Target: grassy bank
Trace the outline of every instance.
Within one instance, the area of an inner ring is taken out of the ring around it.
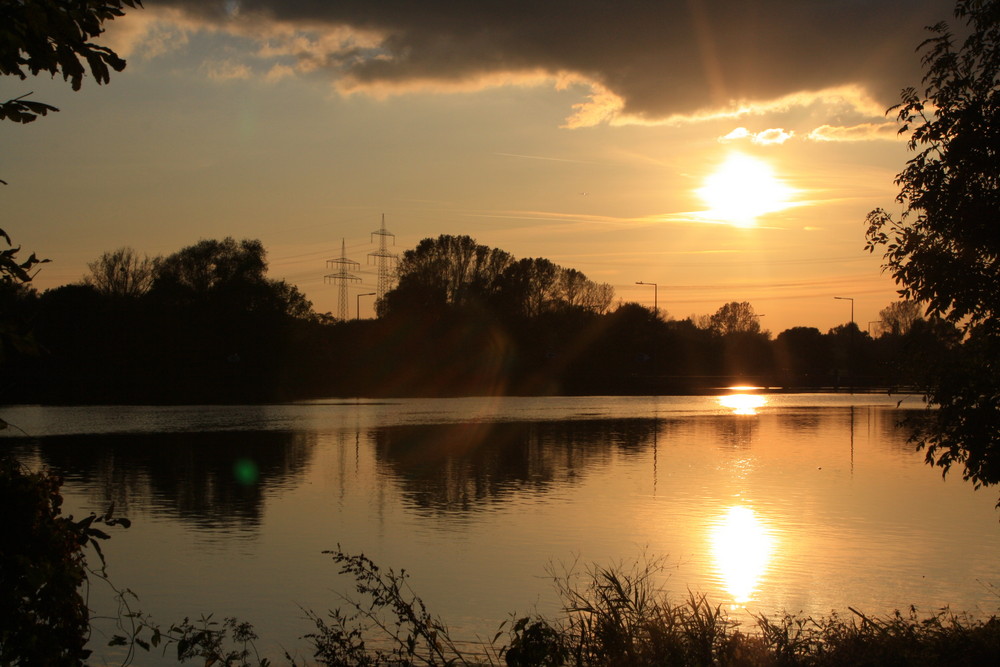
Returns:
[[[662,560],[627,566],[593,567],[583,572],[551,573],[564,611],[556,618],[515,615],[501,624],[495,636],[486,642],[468,643],[452,638],[444,621],[432,615],[409,586],[406,572],[382,568],[363,555],[350,555],[338,550],[329,552],[344,574],[354,578],[356,595],[342,598],[342,605],[323,616],[307,612],[316,629],[305,637],[313,657],[305,661],[286,654],[281,664],[348,666],[475,665],[607,667],[680,666],[787,667],[808,666],[916,666],[1000,664],[1000,617],[981,619],[943,609],[926,616],[913,609],[875,618],[852,608],[850,615],[819,618],[788,615],[776,618],[756,617],[752,624],[738,624],[721,608],[695,592],[682,601],[670,600],[656,585],[662,579]],[[150,650],[177,650],[178,661],[244,666],[276,664],[256,655],[253,630],[247,624],[230,619],[221,624],[184,622],[164,631],[145,620],[134,624],[118,641]]]

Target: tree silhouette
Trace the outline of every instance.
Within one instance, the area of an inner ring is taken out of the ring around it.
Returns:
[[[760,333],[760,324],[752,306],[749,302],[737,302],[733,301],[722,306],[710,317],[710,329],[721,335],[727,335],[735,333]]]
[[[463,305],[472,300],[488,300],[497,293],[501,275],[513,260],[508,253],[479,244],[469,236],[440,235],[436,238],[424,238],[414,249],[405,251],[398,267],[399,283],[406,289],[420,288],[425,295],[431,295],[442,304]]]
[[[917,301],[901,300],[888,305],[879,312],[879,322],[882,328],[880,333],[894,335],[900,335],[908,333],[917,321],[923,319],[923,309]]]
[[[1000,209],[1000,1],[994,0],[958,0],[954,16],[965,24],[965,39],[959,41],[944,21],[930,28],[932,36],[923,43],[924,91],[906,87],[895,109],[902,133],[909,133],[909,149],[916,152],[896,179],[902,213],[898,220],[881,208],[868,214],[867,249],[884,251],[885,267],[900,285],[902,297],[927,303],[928,312],[964,327],[968,340],[938,372],[925,389],[927,400],[940,406],[929,429],[918,440],[919,447],[926,447],[926,460],[947,472],[954,463],[964,467],[964,477],[977,486],[1000,483],[1000,344],[1000,229],[996,225]]]
[[[131,247],[122,247],[116,250],[103,253],[100,258],[88,264],[89,274],[84,277],[84,283],[92,286],[105,295],[133,298],[143,295],[151,288],[159,258],[151,258],[146,255],[141,256]]]
[[[532,318],[554,309],[576,307],[596,312],[605,312],[613,299],[613,289],[608,285],[597,285],[576,269],[565,269],[544,258],[516,259],[505,251],[479,244],[469,236],[442,235],[436,238],[424,238],[415,248],[404,253],[397,270],[398,286],[387,294],[380,313],[384,315],[403,312],[420,313],[433,317],[443,309],[453,307],[487,309],[502,318]]]
[[[923,42],[926,88],[922,93],[913,88],[904,89],[901,104],[896,107],[901,133],[909,133],[909,150],[918,151],[895,180],[901,189],[896,201],[904,208],[898,221],[882,208],[869,213],[868,249],[884,248],[886,267],[901,286],[903,297],[927,303],[929,311],[955,322],[967,322],[971,328],[983,323],[996,330],[1000,276],[995,263],[1000,251],[1000,233],[995,224],[1000,205],[1000,65],[1000,4],[995,0],[959,0],[954,13],[966,21],[972,32],[957,51],[954,37],[945,22],[931,27],[934,36]]]

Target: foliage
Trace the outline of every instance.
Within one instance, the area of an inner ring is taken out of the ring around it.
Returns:
[[[404,252],[397,269],[400,288],[409,293],[417,290],[441,304],[463,305],[471,299],[490,300],[499,290],[503,273],[513,261],[512,257],[504,251],[477,244],[471,237],[463,236],[442,235],[435,239],[429,238],[421,240],[415,248]]]
[[[162,260],[156,270],[156,281],[159,285],[168,284],[197,293],[204,293],[233,283],[255,283],[263,280],[267,269],[266,254],[261,241],[247,239],[237,242],[231,236],[221,240],[204,240],[175,252]]]
[[[0,329],[0,365],[7,360],[11,351],[26,353],[34,353],[37,349],[34,338],[25,323],[17,315],[20,305],[31,292],[29,284],[33,277],[33,271],[38,264],[47,263],[47,259],[38,259],[34,253],[23,261],[16,256],[21,248],[12,246],[11,238],[0,228],[0,236],[9,246],[0,252]]]
[[[232,617],[226,617],[221,625],[210,616],[202,616],[196,623],[187,618],[164,629],[148,616],[130,609],[125,598],[131,591],[119,593],[119,601],[124,607],[118,618],[119,626],[125,634],[115,634],[108,646],[127,646],[129,651],[122,665],[130,665],[136,656],[136,647],[148,652],[162,647],[161,653],[165,656],[172,645],[175,649],[177,663],[184,663],[193,660],[201,662],[205,665],[221,665],[225,667],[268,667],[272,664],[268,658],[260,656],[255,644],[258,637],[252,625]]]
[[[737,625],[728,619],[720,607],[710,605],[705,597],[691,593],[686,604],[674,605],[658,586],[664,577],[663,560],[659,559],[634,564],[627,568],[621,564],[611,567],[594,567],[585,574],[582,585],[572,568],[558,573],[552,572],[566,615],[562,625],[563,644],[570,647],[574,665],[612,665],[630,666],[663,664],[712,665],[717,658],[727,654],[731,630]]]
[[[922,43],[925,91],[904,88],[901,103],[889,110],[896,110],[901,133],[910,133],[908,147],[917,153],[895,179],[901,190],[896,198],[903,210],[899,221],[881,208],[868,214],[867,249],[885,248],[886,268],[893,274],[905,298],[927,303],[929,312],[972,327],[986,325],[996,330],[1000,290],[1000,276],[996,264],[1000,248],[1000,233],[994,224],[1000,207],[1000,48],[1000,3],[995,0],[958,0],[954,15],[967,23],[971,32],[959,48],[946,22],[930,27],[933,36]]]
[[[506,621],[484,650],[474,655],[460,650],[442,622],[432,616],[408,586],[405,572],[384,571],[367,557],[347,555],[338,548],[333,554],[343,573],[352,575],[364,600],[347,600],[351,612],[332,611],[330,623],[311,615],[319,631],[309,636],[320,664],[341,666],[408,665],[505,665],[512,667],[573,665],[579,667],[679,665],[697,667],[831,667],[845,665],[927,666],[993,664],[1000,658],[1000,619],[993,617],[981,621],[943,609],[929,616],[920,616],[915,608],[878,618],[851,609],[853,616],[845,619],[835,613],[825,619],[787,615],[772,618],[757,616],[753,627],[744,628],[702,595],[690,593],[684,602],[674,604],[659,585],[666,578],[663,559],[643,560],[632,565],[594,566],[582,572],[573,566],[549,570],[564,607],[558,619],[535,616],[515,617],[506,632],[507,643],[497,649]]]
[[[89,273],[83,280],[84,284],[92,286],[100,292],[110,296],[131,298],[138,297],[148,292],[152,285],[159,258],[151,258],[146,255],[141,256],[131,247],[121,247],[116,250],[103,253],[100,258],[88,264]]]
[[[928,403],[940,406],[934,424],[917,439],[917,448],[926,448],[926,459],[947,473],[953,464],[963,465],[963,476],[977,486],[1000,483],[1000,401],[997,383],[997,366],[1000,361],[1000,230],[995,226],[1000,208],[1000,2],[994,0],[958,0],[954,15],[966,24],[967,36],[959,42],[945,22],[931,27],[932,36],[923,43],[924,89],[904,88],[901,103],[895,107],[901,133],[909,133],[909,148],[916,153],[896,179],[902,213],[898,220],[880,208],[868,214],[867,249],[883,248],[885,263],[906,298],[927,304],[928,313],[964,328],[969,340],[954,351],[924,389]]]
[[[759,320],[750,302],[737,302],[733,301],[722,306],[710,318],[710,329],[723,336],[735,333],[760,333],[761,330]]]
[[[121,72],[127,63],[112,50],[91,41],[104,33],[104,23],[124,15],[125,8],[142,7],[141,0],[2,0],[0,7],[0,75],[13,75],[23,79],[44,72],[54,77],[60,75],[78,91],[88,70],[98,84],[109,83],[111,70]],[[0,118],[22,123],[32,122],[39,116],[59,109],[47,104],[26,100],[26,95],[0,103]]]
[[[799,617],[787,614],[773,620],[760,615],[756,619],[760,637],[772,657],[766,664],[819,667],[849,665],[941,666],[987,664],[995,662],[1000,654],[1000,619],[992,617],[985,621],[978,621],[965,614],[955,614],[944,608],[929,616],[922,616],[911,606],[905,615],[898,610],[883,618],[871,617],[851,608],[854,618],[846,620],[835,613],[826,618]]]
[[[0,453],[0,503],[5,515],[4,537],[0,542],[0,665],[82,665],[91,652],[84,647],[89,637],[89,613],[83,593],[89,573],[104,578],[104,557],[98,541],[109,537],[98,525],[129,527],[128,519],[113,517],[113,507],[101,516],[94,514],[79,521],[61,515],[61,478],[46,471],[29,473],[7,453]],[[14,75],[23,80],[38,73],[59,74],[78,91],[88,69],[98,84],[109,82],[110,70],[121,71],[126,63],[110,49],[90,41],[102,34],[104,22],[123,15],[125,7],[141,6],[140,0],[0,0],[0,75]],[[32,279],[34,267],[47,261],[33,255],[22,261],[8,234],[0,228],[0,235],[9,247],[0,252],[0,285],[6,293],[21,292]],[[3,311],[0,316],[0,361],[6,362],[6,346],[22,352],[35,352],[34,341],[17,320],[18,313]],[[58,108],[45,103],[26,99],[30,92],[0,103],[0,120],[28,123]],[[101,561],[101,570],[90,570],[83,549],[92,547]],[[15,390],[23,400],[22,384],[15,383]],[[0,430],[9,426],[0,419]]]
[[[593,283],[580,271],[561,267],[544,258],[530,258],[516,259],[507,252],[478,244],[469,236],[442,235],[434,239],[424,239],[413,249],[405,252],[397,269],[398,284],[379,305],[381,314],[420,311],[439,312],[443,309],[475,307],[487,309],[500,318],[537,317],[543,313],[565,307],[581,308],[597,313],[605,312],[613,299],[613,291],[610,286]]]
[[[559,667],[565,664],[571,655],[562,632],[550,625],[544,618],[521,617],[513,623],[510,633],[510,643],[503,651],[507,667]]]
[[[918,302],[903,299],[892,303],[879,311],[880,334],[901,335],[908,333],[917,321],[922,320],[923,309]]]
[[[927,424],[916,438],[919,445],[926,448],[926,462],[941,467],[944,474],[955,464],[961,465],[964,479],[972,482],[975,487],[1000,483],[1000,337],[984,334],[975,329],[961,347],[952,350],[934,365],[936,371],[930,396],[938,408],[932,413],[934,419]]]
[[[46,259],[38,259],[33,252],[27,259],[23,261],[16,257],[21,247],[14,247],[10,237],[4,230],[0,228],[0,236],[6,243],[8,247],[0,252],[0,282],[7,283],[26,283],[31,281],[33,277],[32,269],[39,264],[50,262]]]
[[[213,310],[221,308],[228,313],[258,311],[303,318],[311,314],[312,305],[293,285],[267,278],[266,250],[258,239],[245,239],[238,242],[231,237],[220,240],[202,240],[155,262],[152,268],[153,277],[151,288],[153,297],[175,305],[205,304]]]
[[[11,457],[3,454],[0,458],[0,504],[5,510],[4,538],[0,543],[0,665],[82,665],[91,652],[85,646],[89,638],[90,618],[84,594],[89,572],[103,577],[105,560],[98,541],[109,538],[97,525],[129,527],[128,519],[113,517],[113,508],[101,516],[93,514],[77,522],[72,516],[61,516],[61,478],[46,471],[30,473]],[[83,550],[88,546],[94,549],[101,562],[101,570],[90,570]]]
[[[309,614],[316,626],[316,632],[306,636],[314,646],[314,656],[323,664],[334,666],[349,665],[361,667],[427,665],[475,665],[458,647],[448,634],[446,626],[427,611],[424,603],[409,587],[405,570],[382,569],[365,555],[348,555],[338,547],[335,551],[327,551],[340,566],[340,573],[352,576],[361,599],[343,598],[350,610],[345,612],[338,608],[330,612],[328,621],[314,614]],[[365,637],[373,631],[376,637]]]
[[[48,104],[25,99],[32,93],[26,94],[0,103],[0,120],[10,120],[24,124],[35,121],[38,116],[45,116],[51,111],[59,111],[56,107]]]

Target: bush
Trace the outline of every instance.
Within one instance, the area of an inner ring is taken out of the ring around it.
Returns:
[[[0,507],[4,508],[3,538],[0,542],[0,665],[82,665],[91,652],[85,648],[90,632],[90,614],[85,601],[84,591],[90,573],[103,574],[104,559],[97,541],[109,537],[96,524],[129,526],[128,519],[113,519],[111,509],[103,516],[91,515],[79,521],[61,515],[61,477],[45,471],[31,473],[10,456],[0,456]],[[101,561],[101,570],[89,569],[84,551],[88,544],[94,548]]]

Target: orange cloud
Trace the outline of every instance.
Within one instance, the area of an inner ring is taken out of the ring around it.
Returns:
[[[811,140],[821,142],[853,142],[883,140],[892,141],[901,140],[898,132],[899,126],[896,122],[884,122],[882,123],[864,123],[851,126],[839,126],[823,125],[810,132],[806,137]]]

